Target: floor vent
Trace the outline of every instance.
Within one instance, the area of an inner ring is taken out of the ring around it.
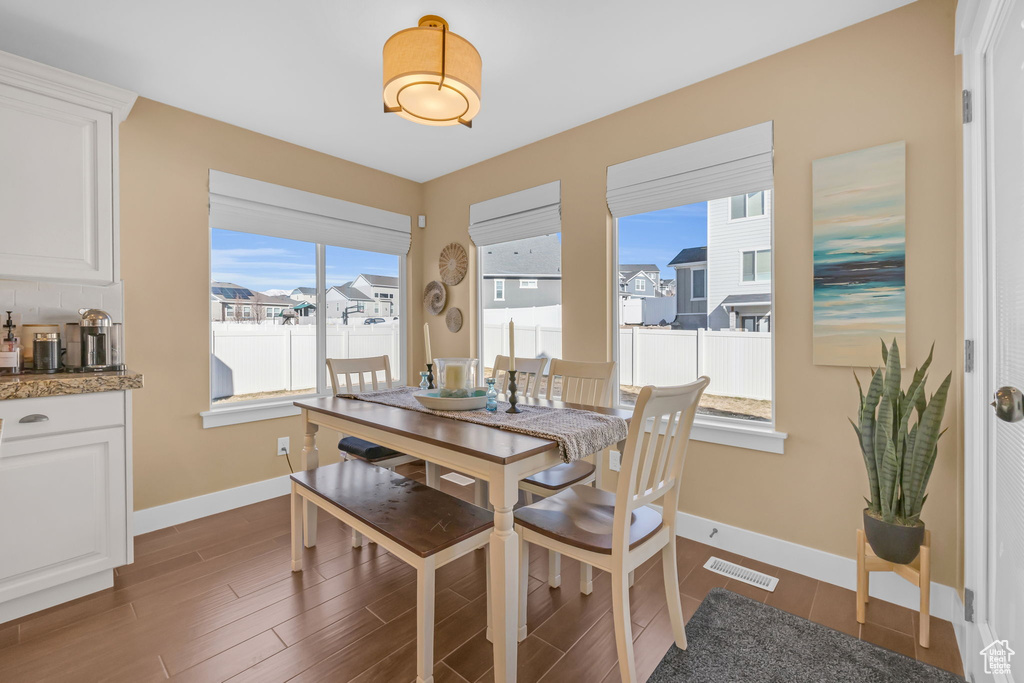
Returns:
[[[774,592],[779,579],[741,566],[737,564],[712,556],[707,561],[704,568],[728,577],[732,579],[746,583],[770,592]]]
[[[466,486],[475,482],[475,479],[455,472],[451,472],[441,476],[441,478],[452,482],[461,486]]]

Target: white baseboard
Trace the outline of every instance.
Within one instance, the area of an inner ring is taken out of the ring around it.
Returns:
[[[679,511],[677,515],[677,535],[738,554],[828,583],[856,591],[856,560],[717,522]],[[919,607],[919,593],[917,588],[892,573],[873,573],[870,583],[870,595],[917,611]],[[956,623],[962,620],[963,611],[956,590],[951,587],[933,582],[931,586],[931,612],[933,616]],[[851,545],[854,540],[851,530]],[[717,533],[711,535],[715,528]]]
[[[153,531],[287,494],[290,490],[289,475],[283,475],[279,477],[146,509],[135,511],[133,517],[135,534],[139,535]]]

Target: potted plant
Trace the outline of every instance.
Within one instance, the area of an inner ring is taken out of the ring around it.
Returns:
[[[937,443],[944,430],[940,431],[952,374],[948,375],[930,400],[926,396],[927,370],[932,360],[932,352],[915,374],[906,392],[901,387],[901,367],[899,349],[894,341],[889,349],[882,343],[883,367],[874,371],[866,393],[854,372],[861,398],[857,421],[851,420],[858,437],[868,476],[870,495],[863,513],[864,529],[868,542],[877,556],[893,563],[908,564],[918,555],[923,538],[925,525],[920,518],[922,508],[927,498],[926,489],[937,455]]]

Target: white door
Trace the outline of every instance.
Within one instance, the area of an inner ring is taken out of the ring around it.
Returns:
[[[988,373],[990,393],[1003,386],[1024,388],[1024,69],[1024,2],[1012,2],[1004,19],[999,22],[987,59],[990,77],[989,107],[991,164],[989,208],[991,283],[989,298],[989,350],[991,361]],[[987,617],[993,639],[1006,640],[1017,653],[1017,662],[1011,661],[1011,671],[1018,671],[1017,680],[1024,680],[1024,607],[1024,422],[1007,422],[997,418],[994,411],[989,415],[988,434],[989,485],[988,558]]]

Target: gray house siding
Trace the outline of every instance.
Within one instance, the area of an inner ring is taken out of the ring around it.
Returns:
[[[522,278],[510,276],[501,276],[485,275],[483,279],[483,287],[484,307],[488,309],[509,308],[525,308],[557,305],[561,303],[561,288],[560,278],[539,276]],[[504,282],[504,300],[495,300],[495,280],[500,280]],[[520,286],[520,279],[525,280],[537,280],[537,288],[525,288]]]
[[[708,269],[708,329],[719,330],[740,327],[741,316],[764,316],[769,314],[769,306],[724,306],[727,297],[758,295],[767,300],[771,297],[772,286],[769,280],[746,282],[742,279],[742,253],[746,251],[767,250],[771,248],[771,216],[773,196],[771,191],[764,191],[764,216],[731,220],[729,210],[730,198],[709,201],[707,205],[708,237],[707,253]]]
[[[641,273],[626,283],[622,293],[634,297],[652,297],[657,295],[657,283],[650,278]],[[643,281],[643,289],[638,289],[637,281]]]

